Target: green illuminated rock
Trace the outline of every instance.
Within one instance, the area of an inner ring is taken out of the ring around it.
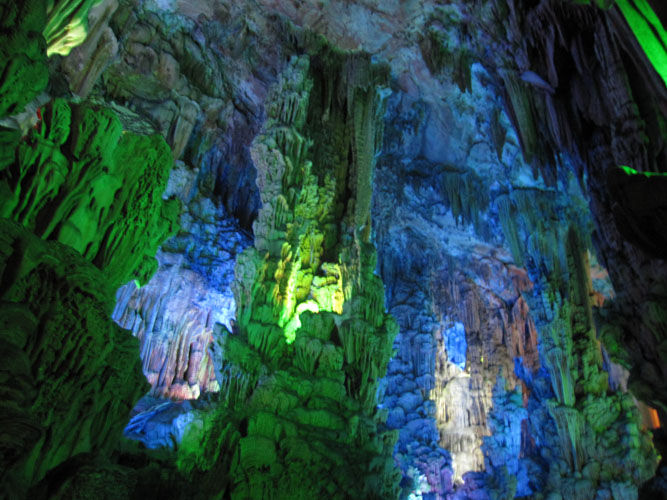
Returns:
[[[43,478],[48,471],[80,453],[108,454],[117,444],[131,407],[147,387],[141,371],[137,340],[110,320],[115,290],[96,267],[84,260],[78,252],[60,243],[43,241],[15,222],[0,218],[0,342],[2,346],[2,401],[0,411],[4,422],[0,434],[3,451],[0,467],[4,498],[24,498],[30,486]]]
[[[621,12],[636,38],[639,44],[655,70],[667,87],[667,32],[650,4],[647,0],[595,0],[575,0],[577,4],[593,4],[602,9],[608,9],[615,5]]]
[[[378,122],[382,112],[382,69],[371,65],[367,55],[337,54],[325,48],[312,57],[294,57],[269,95],[268,120],[252,148],[263,205],[254,227],[256,244],[238,258],[235,289],[238,323],[225,340],[223,365],[219,374],[222,403],[218,413],[239,426],[237,433],[211,426],[206,433],[191,432],[188,439],[209,450],[209,443],[222,440],[227,449],[219,450],[217,459],[191,467],[188,458],[195,459],[190,448],[181,454],[181,463],[194,475],[223,462],[232,464],[228,479],[220,481],[219,491],[227,489],[232,498],[395,498],[398,494],[396,473],[391,456],[396,434],[380,430],[384,418],[377,408],[378,379],[384,375],[396,330],[395,322],[385,313],[382,281],[375,274],[375,249],[369,241],[371,183],[375,153],[379,144]],[[335,94],[344,82],[347,86],[346,94]]]
[[[57,240],[79,251],[85,258],[101,269],[112,286],[119,286],[133,279],[145,282],[156,268],[154,257],[158,245],[174,230],[179,207],[176,201],[165,202],[161,199],[172,163],[170,150],[162,138],[156,135],[146,136],[124,131],[123,126],[111,109],[87,103],[75,105],[56,99],[44,108],[42,121],[23,139],[16,141],[16,157],[0,173],[0,190],[9,194],[0,200],[0,216],[13,219],[45,239]]]
[[[0,409],[4,423],[0,441],[3,451],[0,463],[4,498],[42,498],[54,487],[48,473],[60,467],[74,471],[82,454],[102,461],[116,448],[132,406],[148,387],[142,374],[137,340],[110,320],[116,288],[131,279],[147,280],[155,267],[154,255],[158,246],[175,228],[179,207],[177,202],[161,200],[172,163],[171,151],[160,136],[131,133],[110,108],[88,102],[75,104],[56,98],[41,109],[42,119],[24,135],[12,129],[0,129],[3,152],[0,162],[0,340],[3,347],[3,402]],[[89,481],[84,471],[75,481]]]
[[[101,0],[32,0],[24,2],[4,1],[0,3],[0,78],[0,117],[17,114],[23,111],[25,106],[46,89],[49,77],[46,57],[54,54],[67,55],[73,47],[81,44],[87,36],[88,11]]]
[[[46,9],[43,1],[34,0],[27,2],[2,1],[0,7],[0,118],[22,112],[24,107],[46,88],[48,81],[46,46],[42,31],[46,21]]]
[[[656,71],[660,76],[667,87],[667,32],[654,11],[646,0],[616,0],[616,3],[636,37],[641,47]]]
[[[575,230],[571,228],[568,232],[565,247],[569,284],[564,300],[558,302],[557,315],[543,333],[544,363],[549,371],[555,397],[547,402],[549,411],[556,424],[562,455],[568,466],[564,467],[553,462],[546,488],[554,491],[569,492],[568,498],[588,498],[590,490],[571,489],[577,477],[583,473],[590,486],[599,490],[616,491],[619,487],[631,492],[653,475],[658,460],[649,432],[639,429],[639,415],[631,394],[609,390],[608,374],[603,368],[602,354],[592,317],[590,272],[585,248]]]
[[[47,43],[47,55],[59,54],[65,56],[75,47],[81,44],[87,36],[88,18],[88,13],[91,7],[101,0],[47,0],[47,21],[43,33]]]

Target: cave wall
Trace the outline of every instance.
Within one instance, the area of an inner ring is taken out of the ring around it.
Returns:
[[[499,165],[492,127],[478,128],[470,125],[492,116],[503,119],[498,102],[482,83],[486,75],[479,66],[473,69],[468,91],[442,75],[449,94],[453,94],[449,122],[439,122],[433,103],[397,91],[389,100],[383,151],[378,163],[374,199],[374,220],[379,253],[379,270],[387,287],[388,304],[400,327],[394,348],[397,353],[389,364],[383,405],[389,409],[388,425],[401,430],[396,454],[406,483],[425,494],[450,495],[463,483],[472,484],[474,475],[484,484],[484,437],[490,434],[488,419],[493,409],[493,390],[500,375],[509,381],[507,394],[517,385],[513,358],[521,358],[529,371],[538,370],[537,333],[521,293],[533,289],[526,272],[515,266],[508,251],[502,248],[500,223],[489,211],[489,199],[496,195],[487,186],[506,182],[506,169]],[[500,147],[504,161],[514,161],[511,180],[519,186],[528,168],[523,164],[510,130],[507,142]],[[436,159],[426,138],[436,136],[459,135],[461,147]],[[499,461],[512,460],[507,453]],[[494,179],[486,184],[481,178]],[[474,109],[468,102],[478,103]]]
[[[631,498],[654,472],[658,457],[623,377],[630,370],[629,389],[664,415],[662,344],[664,339],[664,138],[665,90],[659,69],[627,16],[635,1],[620,6],[490,0],[448,5],[359,2],[260,2],[261,8],[224,2],[102,1],[2,5],[6,67],[0,87],[1,114],[0,207],[6,248],[2,276],[8,373],[22,373],[23,391],[7,386],[6,416],[24,432],[3,434],[3,478],[10,496],[46,497],[81,498],[119,483],[125,497],[152,495],[249,498],[315,497],[508,498],[516,496]],[[145,389],[138,354],[152,389],[135,409],[126,433],[165,453],[141,453],[119,438],[130,408]],[[610,283],[590,280],[592,254],[609,273]],[[138,341],[109,321],[117,288],[114,320],[137,335]],[[52,403],[75,391],[78,396],[65,406]]]
[[[659,350],[663,335],[658,325],[664,306],[664,257],[656,247],[660,247],[662,196],[651,193],[663,183],[659,175],[650,185],[618,167],[627,166],[640,173],[664,173],[665,155],[663,125],[667,93],[664,83],[632,34],[618,6],[606,9],[551,1],[536,7],[525,6],[520,2],[496,5],[492,3],[477,3],[472,9],[493,9],[515,29],[505,29],[488,25],[480,26],[480,40],[495,48],[490,66],[497,72],[506,92],[508,108],[521,137],[527,155],[543,168],[543,176],[552,182],[572,170],[584,184],[595,226],[592,237],[601,262],[608,270],[617,295],[601,313],[602,323],[614,323],[603,334],[615,358],[632,367],[631,384],[638,395],[658,408],[662,406],[660,392],[665,380]],[[624,314],[635,317],[638,313],[644,319],[639,326],[623,319]],[[496,68],[506,67],[506,62],[513,71],[504,73]],[[559,158],[568,160],[564,166],[558,166]],[[521,25],[529,29],[524,36]]]
[[[10,498],[22,497],[50,471],[78,455],[107,456],[116,445],[130,409],[147,386],[140,370],[136,339],[110,321],[116,286],[131,279],[146,281],[157,265],[153,257],[159,243],[175,228],[179,202],[161,198],[173,160],[168,147],[159,136],[133,133],[109,107],[90,102],[75,103],[55,98],[39,109],[35,125],[24,136],[19,129],[3,128],[3,159],[0,173],[3,250],[2,259],[3,328],[6,402],[3,413],[9,424],[3,434],[3,494]],[[8,378],[15,367],[17,378]]]
[[[3,261],[3,418],[6,423],[2,431],[3,454],[2,471],[4,498],[24,498],[29,487],[43,478],[47,472],[74,456],[82,453],[105,454],[115,447],[132,405],[145,390],[146,384],[141,374],[136,341],[128,332],[120,329],[109,318],[114,290],[107,283],[100,270],[71,249],[61,244],[42,240],[16,223],[2,219]]]
[[[282,63],[279,55],[282,43],[272,43],[272,30],[266,29],[262,37],[248,27],[252,16],[247,5],[219,6],[192,5],[188,15],[153,10],[152,6],[131,2],[102,2],[91,11],[89,24],[104,34],[96,38],[91,35],[62,62],[61,66],[68,88],[79,96],[96,95],[122,103],[148,119],[172,147],[176,161],[164,196],[172,196],[182,201],[179,232],[162,245],[158,253],[159,269],[147,285],[138,288],[131,282],[119,290],[113,318],[140,339],[144,373],[151,384],[151,390],[133,412],[125,434],[143,441],[148,447],[175,446],[197,411],[179,402],[187,400],[198,406],[197,399],[220,389],[214,373],[214,360],[220,356],[213,346],[231,324],[236,313],[231,287],[236,256],[251,243],[249,233],[259,205],[254,166],[248,149],[263,120],[263,100]]]
[[[181,400],[198,398],[200,394],[217,391],[212,354],[208,352],[212,342],[234,318],[235,306],[231,289],[236,255],[250,244],[249,232],[260,202],[249,147],[263,120],[262,101],[282,62],[272,53],[280,51],[280,44],[272,44],[270,29],[263,38],[247,28],[250,17],[247,6],[193,5],[187,16],[152,10],[151,6],[130,2],[105,1],[93,8],[89,25],[103,34],[97,37],[91,35],[60,64],[69,89],[80,96],[95,95],[122,103],[150,121],[169,143],[177,160],[164,196],[174,196],[182,202],[179,233],[163,244],[158,255],[159,269],[150,282],[139,290],[130,282],[120,291],[113,318],[140,339],[144,372],[152,385],[151,396]],[[113,40],[113,51],[106,40]]]
[[[591,455],[586,457],[585,481],[575,488],[569,474],[579,477],[582,465],[568,464],[557,474],[549,462],[567,460],[567,441],[557,442],[564,429],[572,429],[558,414],[562,409],[546,413],[547,400],[554,400],[552,384],[563,378],[554,371],[550,338],[544,334],[552,331],[558,310],[569,307],[573,298],[567,287],[588,278],[576,276],[568,267],[565,245],[569,227],[573,226],[584,241],[582,246],[595,254],[599,248],[597,228],[599,213],[593,212],[592,220],[588,218],[591,178],[583,175],[583,182],[577,181],[577,172],[585,163],[577,153],[560,146],[545,152],[539,149],[550,142],[542,136],[554,127],[544,121],[551,117],[550,98],[559,94],[528,70],[540,64],[538,57],[550,57],[550,46],[527,50],[533,58],[527,62],[521,48],[553,30],[567,31],[560,23],[558,16],[571,9],[581,20],[600,15],[617,16],[618,12],[599,11],[596,7],[565,6],[558,2],[536,8],[500,2],[495,4],[477,4],[458,13],[455,7],[436,9],[426,24],[428,30],[421,47],[425,62],[434,77],[451,83],[445,108],[450,108],[450,119],[443,125],[435,126],[428,91],[420,89],[421,100],[414,104],[409,93],[397,106],[395,114],[388,116],[388,130],[395,121],[397,133],[386,138],[387,166],[380,164],[384,177],[379,182],[376,222],[380,249],[394,248],[381,252],[382,275],[389,287],[389,301],[391,305],[392,283],[396,283],[398,292],[396,315],[405,333],[405,347],[399,350],[397,372],[402,375],[433,363],[434,353],[445,361],[437,364],[444,367],[456,343],[447,344],[447,338],[458,335],[454,316],[445,319],[438,329],[447,332],[439,348],[434,347],[436,340],[427,333],[433,329],[433,321],[417,319],[425,314],[424,299],[430,295],[443,311],[461,311],[458,318],[469,318],[465,327],[468,354],[473,363],[482,357],[474,345],[480,322],[499,313],[497,306],[465,309],[468,303],[494,304],[488,290],[475,290],[464,280],[483,281],[469,259],[478,257],[482,245],[469,244],[465,256],[455,255],[458,241],[455,230],[448,226],[445,231],[436,233],[433,221],[438,213],[438,202],[445,202],[444,213],[449,212],[457,225],[462,221],[488,244],[495,241],[511,251],[506,262],[527,269],[526,279],[533,285],[519,288],[514,299],[505,298],[509,306],[520,295],[524,318],[517,323],[530,326],[524,339],[529,349],[516,349],[515,341],[505,342],[511,354],[482,355],[489,364],[511,366],[509,375],[496,368],[486,375],[485,404],[473,404],[478,383],[467,388],[463,396],[475,415],[490,414],[481,418],[485,425],[475,431],[472,423],[462,427],[471,430],[471,438],[485,444],[480,449],[473,445],[479,464],[483,456],[487,477],[468,475],[465,485],[456,494],[470,494],[482,488],[490,495],[510,496],[552,491],[568,498],[587,498],[590,485],[599,488],[599,495],[623,496],[636,494],[638,486],[651,476],[656,463],[656,454],[647,443],[646,431],[632,432],[635,439],[624,442],[632,467],[614,470],[613,460],[600,468]],[[639,426],[638,411],[630,395],[615,394],[615,390],[589,386],[579,391],[577,412],[586,413],[583,428],[590,424],[596,431],[583,431],[575,440],[582,446],[597,450],[598,456],[609,456],[619,449],[611,433],[605,436],[597,421],[603,415],[615,415],[619,425]],[[574,377],[590,377],[608,351],[599,347],[596,333],[587,340],[575,340],[580,347],[567,355]],[[633,194],[660,201],[664,196],[651,194],[660,189],[660,180],[648,187],[651,177],[636,175],[634,179],[620,169],[610,168],[612,179],[600,195],[608,199],[619,184],[634,184]],[[501,100],[488,107],[484,121],[468,116],[461,104],[461,93],[468,92],[477,98],[476,110],[484,109],[476,86],[478,82]],[[435,293],[412,295],[409,291],[422,288],[439,273],[446,274],[457,267],[464,270],[454,282],[460,296],[445,287]],[[596,314],[623,300],[618,293],[608,295],[610,285],[597,280],[595,290],[589,285],[589,292],[596,301]],[[433,137],[444,129],[446,135],[457,137],[464,147],[433,149]],[[485,123],[489,128],[469,142],[466,149],[466,119],[473,123]],[[437,473],[425,484],[414,483],[415,493],[441,492]],[[555,13],[531,37],[524,36],[525,27],[547,12]],[[425,416],[431,407],[428,400],[436,401],[438,390],[429,392],[425,383],[420,394],[426,402],[416,408]],[[400,418],[406,414],[410,398],[397,402],[403,380],[401,376],[396,383],[398,394],[389,403],[397,405]],[[656,284],[661,281],[663,262],[653,259],[647,268],[657,271],[648,281]],[[400,216],[402,226],[389,223],[396,211],[395,199],[411,208]],[[404,430],[405,436],[416,437],[411,449],[418,448],[419,442],[434,440],[427,432],[410,434]],[[432,232],[449,241],[445,252],[438,254],[438,244],[428,240]],[[571,114],[573,103],[591,103],[588,98],[574,98],[570,95],[561,101]],[[461,437],[449,446],[453,456],[466,445]],[[581,398],[587,393],[595,394],[598,407],[588,406]],[[501,22],[507,11],[517,19],[515,29]],[[455,415],[445,411],[434,414],[436,422],[449,420]],[[475,186],[471,171],[483,177],[485,190]],[[523,389],[523,404],[511,391],[518,382]],[[602,332],[612,349],[623,343]],[[525,162],[506,149],[518,145]],[[603,363],[608,371],[619,358],[613,355]],[[642,317],[652,325],[659,314],[655,311]],[[519,328],[504,324],[501,338]],[[627,290],[627,283],[620,284],[612,279],[614,291]],[[487,350],[495,344],[491,335],[482,344]],[[589,131],[582,130],[571,137],[587,139]],[[421,278],[406,280],[397,269],[410,270],[405,274]],[[563,65],[557,72],[568,75],[573,66]],[[611,469],[619,480],[617,484],[608,484]],[[474,59],[484,63],[484,71],[475,70]],[[636,320],[635,305],[626,304],[627,310]],[[482,19],[489,21],[481,32],[475,32]],[[578,92],[567,82],[561,92]],[[602,147],[598,144],[581,148],[587,152]],[[640,223],[635,219],[632,225],[654,224],[646,218]],[[424,330],[420,342],[413,331]],[[533,137],[524,137],[521,123]],[[441,429],[440,438],[447,440],[447,430]],[[631,45],[637,41],[625,37],[623,43]],[[434,185],[442,188],[440,193],[432,194]],[[598,324],[600,333],[610,326]],[[448,252],[449,265],[441,264]],[[657,139],[657,149],[661,150],[662,139]],[[497,165],[495,172],[484,164]],[[583,118],[571,116],[574,124]],[[571,126],[564,118],[560,126]],[[504,381],[495,386],[499,374]],[[497,153],[498,163],[489,159]],[[410,471],[409,476],[415,479],[419,475]],[[608,92],[604,96],[611,101],[613,95]],[[420,472],[428,478],[427,467]],[[461,92],[450,89],[455,83]],[[486,30],[495,29],[493,38]],[[577,328],[590,332],[590,326]],[[652,208],[662,202],[650,202]],[[623,238],[619,236],[615,244],[619,245]],[[625,367],[632,367],[625,357]],[[643,361],[636,369],[647,366]],[[605,137],[616,137],[608,131]],[[608,421],[603,427],[614,427]],[[492,429],[494,434],[484,438]],[[424,207],[416,208],[423,201]]]

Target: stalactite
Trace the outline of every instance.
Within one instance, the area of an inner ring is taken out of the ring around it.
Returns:
[[[14,459],[2,470],[3,480],[21,487],[9,493],[19,499],[49,471],[83,453],[105,457],[117,443],[130,407],[144,391],[136,339],[113,323],[110,317],[115,287],[134,278],[147,279],[151,271],[150,261],[162,239],[174,229],[177,207],[160,199],[171,165],[171,156],[162,138],[141,136],[124,130],[115,112],[86,103],[72,104],[58,98],[47,105],[38,126],[9,146],[17,151],[0,172],[0,188],[5,193],[0,204],[5,239],[3,261],[21,262],[20,268],[1,277],[4,302],[28,305],[39,324],[22,341],[20,358],[31,363],[36,387],[23,409],[27,435],[22,449],[14,450]],[[33,439],[29,423],[38,420],[39,436]],[[15,329],[11,315],[5,328]]]
[[[124,132],[121,122],[113,111],[86,103],[76,105],[57,99],[47,106],[38,129],[29,132],[29,140],[18,142],[16,161],[0,173],[0,184],[5,185],[13,194],[0,202],[0,213],[21,223],[44,238],[60,241],[76,249],[107,274],[112,283],[119,286],[135,278],[145,283],[158,265],[153,257],[160,241],[175,231],[179,203],[175,200],[163,201],[161,197],[172,163],[170,151],[163,139],[157,136],[145,136]]]
[[[542,331],[543,354],[556,398],[547,401],[549,412],[555,422],[562,452],[568,464],[568,470],[559,471],[560,480],[556,481],[556,475],[551,476],[548,487],[554,490],[570,491],[574,498],[587,498],[587,494],[575,486],[576,480],[571,478],[584,471],[587,480],[592,481],[599,489],[611,488],[633,489],[641,481],[640,477],[650,477],[655,463],[655,452],[651,447],[648,435],[636,433],[632,440],[624,440],[607,429],[636,426],[637,412],[618,413],[618,406],[632,406],[630,395],[609,391],[608,375],[603,368],[601,349],[592,319],[591,306],[592,291],[586,250],[576,229],[570,227],[564,244],[567,261],[568,279],[567,294],[558,305],[557,317]],[[608,479],[602,471],[615,467],[609,457],[618,446],[633,460],[642,455],[640,468],[615,469],[615,477]],[[600,457],[608,457],[593,469],[590,464],[597,463]]]
[[[329,118],[324,124],[312,106],[320,101],[309,96],[314,86],[308,56],[294,57],[270,95],[267,121],[251,152],[258,167],[258,183],[264,205],[255,224],[256,245],[238,258],[236,293],[239,313],[234,332],[226,337],[220,377],[221,408],[236,422],[249,422],[235,447],[223,453],[241,457],[230,473],[234,480],[227,489],[233,498],[283,498],[346,497],[356,490],[353,477],[362,473],[375,494],[395,496],[397,484],[390,460],[395,434],[379,431],[383,416],[377,409],[378,379],[384,374],[397,328],[384,311],[383,285],[375,275],[374,247],[367,242],[370,232],[359,239],[360,223],[370,229],[370,194],[376,144],[375,125],[381,114],[375,108],[381,104],[372,77],[374,71],[366,59],[353,57],[342,78],[348,78],[353,103],[333,103]],[[340,137],[328,132],[352,124],[346,142],[354,150],[352,166],[330,169],[331,162],[345,161],[312,153],[311,146],[321,140],[325,149]],[[335,108],[341,104],[354,110],[348,123]],[[338,186],[346,184],[353,194],[350,200],[342,198]],[[325,471],[333,468],[348,472],[331,478]],[[304,136],[306,119],[310,123],[311,137]],[[336,228],[341,216],[347,225]],[[198,434],[205,443],[211,438]],[[213,463],[201,465],[213,470]]]
[[[584,454],[585,449],[582,442],[583,438],[582,433],[582,416],[576,409],[568,406],[560,406],[556,404],[549,404],[549,411],[555,421],[561,441],[561,447],[567,458],[569,466],[572,471],[580,472],[585,462],[586,458]]]
[[[529,164],[533,161],[538,151],[538,141],[536,133],[536,125],[534,121],[534,107],[524,83],[520,79],[517,75],[508,70],[502,72],[502,76],[509,99],[510,115],[515,123],[516,128],[520,138],[525,158]]]
[[[496,198],[495,202],[504,234],[510,248],[514,260],[518,265],[522,265],[523,261],[523,251],[519,236],[515,209],[509,196],[505,195]]]
[[[472,224],[475,230],[479,234],[484,234],[483,220],[479,215],[485,212],[489,204],[489,199],[488,188],[480,177],[472,171],[464,171],[445,169],[442,174],[442,188],[444,201],[451,211],[454,218],[457,222],[461,221],[467,224]]]

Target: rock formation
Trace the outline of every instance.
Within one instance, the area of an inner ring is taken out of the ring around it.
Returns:
[[[52,470],[83,454],[108,455],[116,446],[129,410],[147,386],[140,373],[136,339],[110,321],[116,287],[130,279],[146,281],[156,266],[154,255],[158,245],[174,228],[179,202],[161,200],[172,161],[168,147],[159,136],[142,135],[127,130],[111,108],[93,103],[72,103],[56,98],[40,109],[37,125],[22,137],[20,131],[3,129],[3,145],[13,153],[4,155],[0,175],[3,251],[2,285],[5,379],[7,394],[4,416],[8,423],[3,435],[3,494],[10,498],[22,497]],[[12,381],[16,376],[20,381],[18,387]]]
[[[325,46],[312,59],[293,57],[271,94],[273,105],[267,110],[268,120],[252,148],[263,205],[254,227],[255,247],[243,252],[237,263],[235,294],[238,309],[236,326],[223,340],[223,362],[218,376],[226,421],[239,426],[235,429],[227,425],[217,461],[231,462],[224,456],[239,453],[239,462],[231,467],[229,488],[232,498],[346,498],[355,494],[379,498],[396,495],[398,483],[391,456],[396,433],[380,431],[384,418],[375,406],[379,379],[386,369],[396,325],[384,311],[382,282],[374,274],[375,248],[369,243],[371,179],[375,153],[382,135],[375,130],[382,115],[384,73],[365,57],[338,55]],[[205,426],[199,447],[209,448],[223,429]],[[317,153],[308,150],[315,139],[320,146]],[[304,130],[312,130],[312,136],[301,135]],[[216,464],[199,464],[203,470]]]
[[[1,498],[197,498],[624,499],[665,497],[667,472],[658,463],[665,450],[667,298],[666,221],[667,12],[658,0],[481,0],[448,2],[153,0],[39,0],[0,4],[0,292],[3,394],[0,445]]]

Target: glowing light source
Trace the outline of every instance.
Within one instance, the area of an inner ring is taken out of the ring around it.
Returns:
[[[649,414],[651,426],[652,429],[657,429],[661,427],[659,416],[657,410],[653,408],[649,408]]]
[[[291,319],[283,328],[287,344],[291,344],[296,339],[296,331],[301,327],[300,314],[307,310],[313,313],[319,313],[320,309],[317,303],[312,300],[308,300],[297,305],[295,313]]]
[[[621,165],[620,168],[628,175],[642,175],[649,178],[658,176],[663,177],[667,176],[667,174],[663,173],[649,172],[639,172],[636,170],[628,166]]]
[[[659,19],[651,7],[646,0],[617,0],[617,4],[649,60],[667,87],[667,34]]]
[[[300,314],[306,310],[316,314],[322,311],[332,312],[342,315],[344,299],[342,277],[339,264],[323,263],[321,267],[326,276],[316,276],[312,279],[310,294],[312,298],[299,303],[294,307],[296,301],[295,292],[297,288],[296,273],[291,274],[280,316],[279,325],[283,330],[287,344],[293,343],[296,337],[296,331],[301,327]]]

